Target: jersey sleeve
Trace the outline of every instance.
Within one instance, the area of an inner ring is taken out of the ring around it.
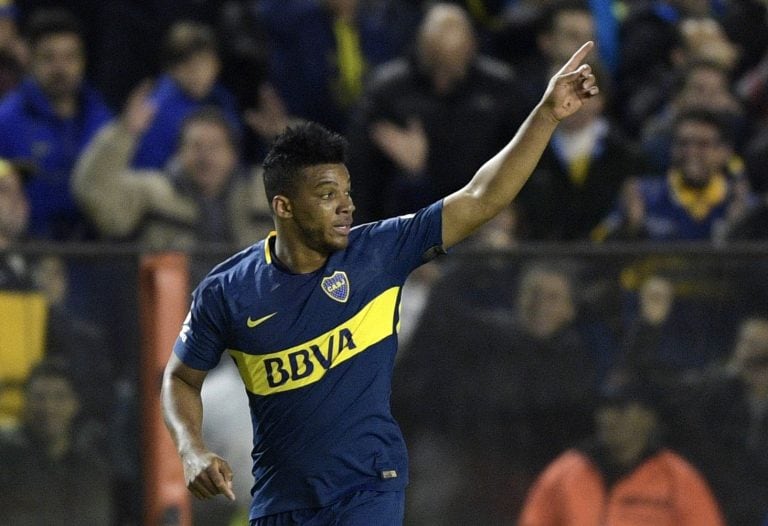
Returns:
[[[217,365],[223,352],[226,348],[226,330],[228,317],[223,292],[217,283],[209,283],[203,282],[193,293],[191,306],[175,344],[173,350],[180,360],[190,367],[200,370],[210,370]]]
[[[368,244],[372,249],[372,254],[380,260],[384,268],[403,278],[416,268],[444,252],[442,245],[442,211],[443,201],[440,200],[416,213],[392,218],[372,224],[364,235],[368,237]]]

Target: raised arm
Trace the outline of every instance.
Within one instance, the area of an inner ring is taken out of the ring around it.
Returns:
[[[595,44],[591,41],[584,44],[552,78],[541,100],[521,126],[510,142],[499,152],[482,166],[466,186],[445,198],[442,216],[443,246],[447,248],[461,241],[511,203],[533,171],[560,120],[578,111],[585,100],[597,94],[598,90],[590,66],[582,63]]]
[[[158,178],[155,173],[151,178],[148,173],[140,173],[129,167],[138,139],[149,124],[154,114],[154,109],[147,101],[150,85],[144,83],[130,95],[123,115],[103,127],[82,153],[74,170],[71,184],[73,194],[81,207],[103,235],[118,237],[128,236],[138,227],[151,205]]]
[[[231,500],[236,500],[232,487],[232,470],[226,461],[214,453],[208,450],[203,441],[202,428],[203,408],[201,394],[202,385],[207,372],[191,368],[180,361],[176,355],[172,354],[166,367],[163,379],[161,401],[164,419],[173,439],[182,462],[187,486],[191,493],[199,499],[207,499],[221,493]]]

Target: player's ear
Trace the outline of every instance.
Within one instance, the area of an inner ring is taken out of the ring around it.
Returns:
[[[272,206],[273,212],[275,216],[283,219],[292,217],[292,205],[289,198],[283,195],[277,195],[273,196],[272,202]]]

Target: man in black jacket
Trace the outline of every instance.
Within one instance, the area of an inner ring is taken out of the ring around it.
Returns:
[[[468,15],[460,6],[437,3],[427,11],[418,31],[414,54],[396,59],[375,69],[360,106],[354,117],[350,137],[350,172],[359,174],[355,184],[355,201],[364,214],[361,221],[373,220],[416,210],[462,187],[487,158],[505,144],[534,102],[523,100],[512,70],[506,64],[478,54],[476,38]]]

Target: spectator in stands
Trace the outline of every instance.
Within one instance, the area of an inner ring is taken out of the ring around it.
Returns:
[[[244,120],[248,126],[246,135],[244,139],[249,146],[245,162],[255,159],[255,163],[261,163],[275,138],[289,126],[293,126],[302,122],[299,118],[289,115],[284,103],[272,85],[267,82],[257,85],[254,106],[247,109],[244,114]]]
[[[112,522],[112,507],[110,493],[111,483],[108,468],[91,445],[81,440],[77,423],[78,412],[82,401],[76,391],[66,366],[54,361],[43,361],[32,370],[25,384],[25,405],[22,427],[0,438],[0,480],[3,490],[0,494],[0,523],[17,526],[58,525],[62,526],[74,523],[85,526],[103,526]]]
[[[754,182],[754,186],[757,191],[768,192],[768,53],[765,53],[759,63],[745,73],[741,78],[737,79],[736,90],[739,96],[745,103],[752,127],[751,134],[743,149],[744,158],[749,172]],[[768,9],[765,5],[763,9]]]
[[[7,251],[25,235],[29,217],[29,203],[23,188],[24,176],[27,172],[25,167],[0,158],[0,250],[4,253],[0,260],[0,289],[19,289],[23,290],[31,288],[30,271],[28,264],[23,256]]]
[[[673,127],[670,167],[664,177],[631,178],[625,182],[619,205],[595,230],[594,238],[598,240],[646,240],[661,241],[684,240],[716,240],[723,236],[728,226],[743,216],[755,201],[746,181],[732,180],[727,171],[727,161],[733,156],[733,135],[719,114],[700,110],[691,110],[678,116]]]
[[[33,266],[24,253],[18,251],[18,244],[24,237],[29,219],[29,204],[23,189],[23,180],[28,170],[23,165],[0,159],[0,321],[0,399],[0,428],[6,425],[15,425],[20,415],[23,402],[21,384],[33,364],[39,361],[45,350],[46,305],[43,296],[35,292],[32,271]]]
[[[286,105],[289,113],[299,118],[318,122],[336,132],[346,132],[350,113],[362,94],[364,84],[370,69],[401,54],[410,43],[417,18],[415,9],[409,2],[400,0],[385,0],[377,2],[367,2],[359,0],[263,0],[255,2],[258,18],[266,32],[270,48],[269,61],[269,79]]]
[[[683,402],[680,412],[695,431],[693,438],[686,441],[691,457],[696,460],[711,482],[722,503],[729,524],[739,525],[758,524],[768,511],[768,398],[768,316],[758,315],[742,320],[730,358],[724,365],[713,368],[705,373],[691,378],[680,392]]]
[[[525,414],[533,436],[548,436],[546,443],[536,440],[528,453],[531,465],[537,468],[588,430],[597,384],[596,369],[579,324],[575,276],[566,268],[539,263],[525,270],[521,276],[516,294],[516,308],[514,320],[503,337],[511,360],[510,375],[507,379],[509,392]],[[511,374],[514,369],[517,379]]]
[[[522,112],[528,110],[519,104],[519,89],[511,69],[503,63],[476,53],[477,43],[469,17],[460,6],[438,3],[429,8],[418,30],[416,52],[383,65],[373,72],[350,131],[350,170],[360,175],[355,184],[357,210],[363,210],[362,222],[413,211],[463,186],[467,181],[467,176],[480,167],[490,154],[498,149],[522,119]]]
[[[741,217],[736,219],[733,223],[729,224],[725,236],[726,240],[731,242],[738,241],[763,241],[768,239],[768,193],[763,193],[753,207],[752,207]]]
[[[707,15],[694,15],[685,17],[679,21],[678,30],[681,35],[685,53],[685,58],[680,64],[685,65],[693,61],[713,61],[730,72],[734,72],[740,57],[740,51],[729,38],[715,13],[711,13]]]
[[[66,261],[61,256],[47,255],[39,258],[35,263],[32,275],[35,289],[43,293],[47,302],[46,343],[46,355],[64,360],[69,365],[76,390],[84,397],[80,415],[107,425],[109,414],[113,395],[112,379],[115,356],[107,342],[105,330],[68,304],[70,292],[70,280]],[[102,382],[93,382],[94,376],[105,380]]]
[[[237,134],[220,109],[206,107],[188,116],[182,125],[176,156],[177,162],[164,171],[139,171],[129,168],[129,161],[141,135],[152,120],[155,107],[147,97],[148,85],[135,90],[121,118],[103,129],[83,154],[73,180],[73,191],[84,210],[97,226],[102,235],[119,239],[136,239],[149,246],[157,248],[185,248],[200,242],[222,242],[245,246],[259,239],[270,230],[271,220],[261,178],[252,173],[244,174],[239,167]]]
[[[237,102],[233,94],[218,81],[221,63],[214,31],[206,25],[187,21],[174,23],[168,31],[162,50],[162,58],[165,71],[158,79],[149,99],[155,108],[154,118],[143,132],[133,155],[132,166],[137,169],[165,169],[176,148],[180,129],[185,118],[196,110],[206,106],[218,107],[228,120],[231,128],[239,135],[241,131],[241,123]]]
[[[111,118],[111,113],[102,100],[101,96],[84,82],[85,58],[84,42],[79,21],[66,11],[50,9],[35,12],[28,24],[28,34],[31,50],[31,75],[18,88],[7,95],[0,104],[0,156],[13,159],[23,159],[33,162],[37,171],[36,176],[29,181],[27,188],[31,206],[30,233],[33,237],[61,240],[87,238],[89,232],[74,202],[69,187],[71,171],[82,149],[101,126]]]
[[[719,506],[704,477],[686,459],[663,444],[661,414],[652,396],[636,386],[624,385],[606,393],[595,414],[596,430],[593,438],[577,448],[570,449],[549,464],[532,487],[519,520],[520,526],[555,526],[611,524],[616,525],[643,524],[687,526],[725,526]]]
[[[739,49],[734,45],[724,31],[709,2],[702,1],[671,0],[645,3],[631,10],[621,29],[621,48],[622,66],[619,73],[618,100],[622,101],[622,107],[616,107],[629,134],[633,136],[639,133],[643,124],[648,117],[661,109],[670,98],[676,79],[690,62],[709,61],[717,63],[731,74],[740,59]]]
[[[597,381],[594,362],[578,324],[573,278],[566,269],[550,264],[533,264],[512,283],[509,265],[501,269],[485,258],[445,272],[433,287],[425,311],[397,367],[392,405],[415,449],[433,443],[436,435],[449,443],[438,447],[435,455],[448,455],[449,459],[436,458],[433,463],[459,470],[457,484],[444,488],[435,487],[445,476],[440,470],[425,470],[413,480],[415,491],[426,500],[439,497],[440,491],[450,491],[438,516],[451,515],[458,524],[498,524],[500,512],[510,523],[517,514],[526,483],[551,459],[589,434]],[[409,401],[430,396],[434,403],[428,408],[416,409]],[[430,520],[416,509],[411,520],[418,524]],[[474,279],[471,293],[460,286],[467,280],[464,275]],[[515,485],[520,494],[500,493],[499,489]],[[517,290],[507,299],[501,290]],[[482,481],[470,475],[483,472]]]
[[[736,148],[742,142],[746,134],[747,122],[745,113],[741,103],[731,88],[730,71],[720,63],[713,60],[698,60],[690,62],[680,69],[669,99],[660,110],[648,117],[641,130],[641,144],[651,162],[652,171],[661,172],[669,163],[672,130],[676,117],[689,110],[705,110],[721,114],[734,133],[734,141]],[[743,162],[735,152],[726,167],[734,177],[742,177]]]
[[[755,133],[751,136],[743,149],[746,169],[750,175],[750,178],[754,183],[755,190],[761,193],[768,193],[768,150],[768,129],[766,117],[752,119],[756,129]]]
[[[603,70],[593,63],[593,72],[600,81],[601,92],[584,105],[583,111],[562,122],[544,153],[530,181],[522,190],[518,200],[527,230],[528,238],[536,240],[560,240],[589,239],[591,232],[614,207],[624,179],[647,173],[648,161],[637,146],[624,136],[619,126],[610,120],[606,113],[610,91],[610,83]],[[570,16],[587,16],[583,14]]]
[[[688,308],[680,298],[676,298],[675,283],[672,279],[661,274],[650,274],[642,283],[637,294],[637,307],[633,309],[624,334],[622,350],[617,367],[626,377],[638,382],[652,383],[661,391],[675,387],[687,373],[705,367],[714,355],[707,332],[696,317],[700,312]]]
[[[26,44],[19,34],[17,25],[18,11],[12,0],[0,0],[0,99],[6,94],[17,87],[23,79],[29,59],[29,51]]]
[[[560,64],[570,56],[569,50],[580,41],[595,40],[595,20],[587,0],[555,0],[541,3],[537,1],[538,14],[534,23],[536,37],[534,51],[525,58],[514,62],[520,77],[527,80],[521,87],[524,101],[535,102],[537,93],[546,86],[548,79],[558,68],[557,64]],[[609,81],[607,74],[600,81]],[[596,57],[595,62],[601,62]]]

